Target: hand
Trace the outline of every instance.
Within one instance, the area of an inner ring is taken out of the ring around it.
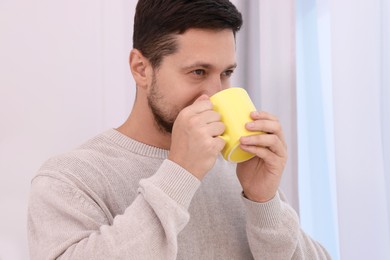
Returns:
[[[217,137],[224,132],[225,127],[221,120],[221,116],[213,110],[213,106],[207,95],[202,95],[191,105],[183,109],[179,114],[173,125],[171,146],[168,159],[178,164],[191,173],[196,177],[201,180],[205,175],[214,165],[218,155],[225,145],[225,141]]]
[[[243,189],[245,196],[252,201],[261,202],[266,202],[270,200],[275,196],[279,186],[281,178],[287,159],[287,149],[280,124],[277,118],[265,112],[252,112],[251,117],[254,121],[245,126],[250,131],[260,131],[268,134],[262,134],[244,137],[240,139],[241,144],[240,148],[257,156],[247,161],[237,165],[237,175]]]

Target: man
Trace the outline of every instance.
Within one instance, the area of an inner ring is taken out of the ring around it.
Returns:
[[[42,167],[32,183],[28,218],[31,259],[259,259],[329,259],[325,250],[301,231],[296,213],[283,201],[278,189],[287,155],[281,126],[275,117],[264,112],[254,112],[250,115],[254,121],[246,126],[251,131],[263,131],[269,134],[241,138],[241,148],[256,155],[253,159],[236,165],[224,161],[219,154],[226,143],[219,137],[224,131],[224,126],[209,99],[211,95],[230,86],[230,77],[236,67],[235,48],[235,35],[242,23],[241,15],[228,0],[139,0],[136,11],[134,27],[134,47],[130,55],[130,67],[137,86],[136,98],[132,112],[126,122],[116,130],[111,129],[91,140],[74,151],[49,160]]]

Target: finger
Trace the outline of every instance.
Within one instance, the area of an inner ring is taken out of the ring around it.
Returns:
[[[240,148],[245,151],[256,155],[258,157],[264,160],[266,163],[271,164],[276,164],[276,163],[281,161],[281,158],[277,155],[268,149],[264,147],[248,146],[244,145],[240,145]]]
[[[243,137],[240,139],[240,143],[247,146],[260,147],[265,147],[267,148],[274,153],[281,157],[285,157],[287,152],[286,153],[286,148],[283,143],[277,135],[271,134],[259,134],[261,135],[256,135]]]
[[[221,138],[217,136],[215,138],[214,136],[215,146],[217,151],[220,152],[221,152],[221,150],[225,147],[226,143],[225,140],[224,140]]]
[[[207,110],[197,115],[202,122],[207,124],[215,122],[220,122],[221,120],[221,115],[213,110]]]
[[[183,111],[180,116],[187,117],[188,121],[186,123],[188,128],[196,128],[207,129],[208,125],[213,123],[220,122],[221,116],[216,112],[212,110],[203,111],[202,113],[197,114],[193,114],[193,111],[189,110]]]
[[[209,96],[205,95],[207,94],[203,94],[197,98],[193,103],[195,110],[194,112],[199,113],[204,112],[202,111],[213,109],[213,106],[210,100]],[[197,107],[200,110],[196,110]]]
[[[254,120],[266,119],[274,121],[278,121],[278,118],[275,116],[267,112],[263,111],[252,111],[250,115],[253,120]]]
[[[283,143],[279,138],[278,136],[270,134],[265,134],[267,135],[255,135],[251,136],[243,137],[240,139],[240,143],[244,145],[251,146],[265,147],[269,149],[273,152],[282,157],[286,156],[286,148]]]
[[[246,128],[250,131],[258,131],[275,134],[279,136],[279,137],[282,141],[285,147],[287,147],[287,146],[282,128],[280,123],[277,117],[269,113],[262,111],[255,111],[251,113],[251,117],[254,121],[246,124]]]
[[[205,129],[209,135],[214,137],[222,135],[225,130],[225,124],[221,122],[215,122],[208,124],[205,128]]]
[[[250,131],[258,131],[271,134],[274,134],[278,136],[286,148],[286,143],[282,128],[279,122],[280,121],[264,120],[255,120],[257,121],[253,121],[246,124],[246,129]]]
[[[246,125],[246,129],[250,131],[259,131],[269,133],[277,134],[281,132],[282,131],[280,123],[278,121],[266,120],[255,120],[257,121],[248,122]]]
[[[194,103],[198,101],[207,100],[209,100],[209,96],[205,95],[207,94],[203,94],[197,98],[194,102]]]
[[[206,95],[203,95],[198,98],[198,99],[194,101],[194,103],[188,106],[182,110],[184,112],[182,113],[194,114],[198,114],[208,110],[213,110],[213,106],[211,102],[207,96]],[[207,100],[206,98],[207,97]]]

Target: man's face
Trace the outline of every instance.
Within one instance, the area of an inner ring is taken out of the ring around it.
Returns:
[[[151,85],[149,89],[148,98],[148,102],[157,123],[161,131],[171,133],[174,121],[181,110],[190,105],[202,94],[210,96],[217,92],[230,87],[230,77],[236,66],[235,51],[235,39],[232,31],[227,29],[218,31],[199,29],[189,29],[183,34],[177,36],[178,50],[176,53],[164,57],[158,69],[154,71]]]

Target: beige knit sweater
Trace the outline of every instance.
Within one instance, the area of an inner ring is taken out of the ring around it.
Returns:
[[[310,238],[300,229],[297,216],[291,207],[282,200],[280,194],[267,203],[254,203],[241,196],[241,188],[235,173],[235,166],[219,158],[215,166],[201,182],[178,165],[167,159],[168,151],[146,145],[131,139],[112,129],[96,137],[74,151],[48,160],[42,167],[32,182],[28,215],[28,234],[31,260],[56,259],[135,259],[139,260],[170,259],[235,259],[239,260],[254,259],[326,259],[330,258],[322,246]]]

